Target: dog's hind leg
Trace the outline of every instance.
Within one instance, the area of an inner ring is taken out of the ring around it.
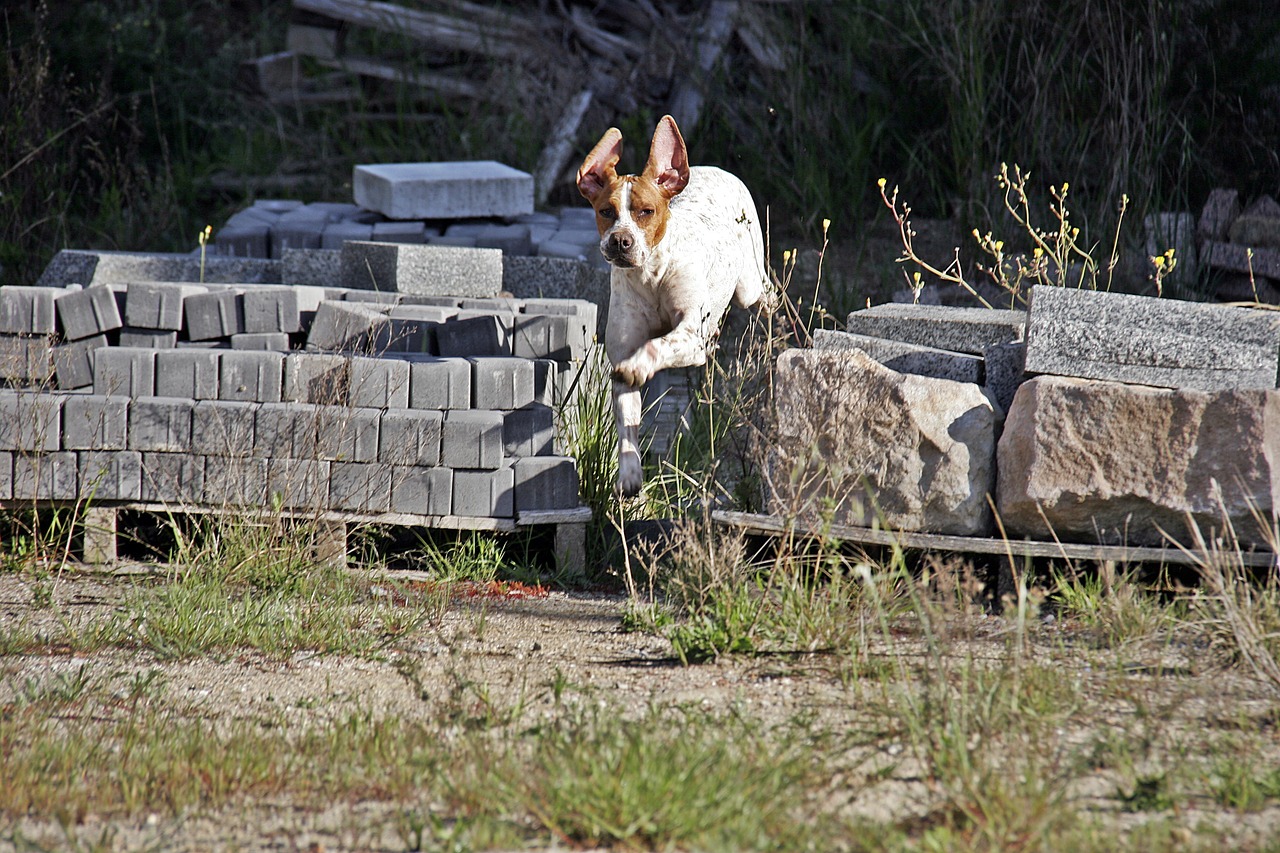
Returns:
[[[629,497],[639,493],[643,484],[643,473],[639,449],[639,433],[642,411],[641,393],[638,387],[634,387],[615,379],[612,383],[612,394],[618,440],[618,458],[619,464],[618,487],[620,492]]]

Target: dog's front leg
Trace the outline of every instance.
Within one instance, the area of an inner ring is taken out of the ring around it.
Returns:
[[[615,380],[636,387],[642,386],[658,372],[665,369],[698,366],[705,363],[709,344],[712,334],[709,315],[685,316],[671,332],[648,341],[616,366],[614,373]]]
[[[639,432],[642,410],[640,389],[615,379],[612,383],[612,395],[618,441],[618,459],[619,465],[618,488],[625,496],[633,496],[639,493],[643,484],[643,473],[639,449]]]

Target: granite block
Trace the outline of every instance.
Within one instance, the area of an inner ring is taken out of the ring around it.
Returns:
[[[87,286],[105,284],[128,284],[143,281],[210,283],[280,283],[280,265],[278,261],[255,258],[239,258],[207,254],[203,262],[198,253],[158,253],[81,250],[63,249],[54,257],[37,282],[39,287],[60,287],[77,283]]]
[[[888,303],[850,313],[847,319],[846,332],[889,339],[942,350],[981,355],[989,345],[1024,340],[1026,321],[1025,311]]]
[[[817,328],[813,334],[813,350],[860,350],[885,366],[900,373],[978,384],[984,381],[984,362],[981,356],[943,350],[887,339]]]
[[[501,292],[503,255],[499,250],[465,248],[436,245],[419,245],[350,241],[343,245],[341,260],[343,286],[354,289],[427,295],[493,296]]]

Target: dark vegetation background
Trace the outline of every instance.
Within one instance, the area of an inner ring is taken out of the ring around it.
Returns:
[[[731,41],[724,70],[708,80],[703,120],[690,138],[696,161],[725,165],[742,175],[769,214],[774,233],[817,246],[824,217],[832,220],[832,243],[855,249],[883,210],[874,187],[878,176],[900,186],[919,216],[954,218],[960,233],[1007,229],[992,177],[1004,161],[1030,169],[1036,189],[1071,182],[1074,218],[1095,241],[1105,241],[1123,193],[1132,199],[1124,228],[1137,229],[1147,211],[1198,209],[1215,185],[1239,189],[1245,201],[1280,192],[1280,16],[1266,0],[1079,0],[867,0],[839,2],[745,2],[743,6],[781,49],[785,68],[765,71]],[[0,283],[30,284],[60,247],[190,251],[200,230],[259,197],[348,200],[351,165],[359,162],[492,158],[531,171],[561,102],[592,72],[575,60],[569,33],[538,62],[478,68],[496,95],[491,104],[440,100],[413,88],[356,81],[356,98],[324,106],[270,105],[240,85],[240,62],[283,49],[291,8],[285,0],[103,0],[51,3],[10,0],[0,17],[5,53],[0,75]],[[609,122],[646,139],[664,92],[650,93],[631,115],[620,117],[592,107],[578,141],[584,152]],[[661,8],[694,19],[705,3],[672,1]],[[579,3],[603,26],[623,26],[608,17],[608,4]],[[381,48],[414,59],[414,49],[384,37]],[[552,194],[552,204],[579,203],[567,184]],[[543,0],[543,10],[564,12],[563,0]],[[424,66],[438,59],[416,53]]]

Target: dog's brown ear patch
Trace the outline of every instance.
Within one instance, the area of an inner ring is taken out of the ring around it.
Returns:
[[[657,124],[653,137],[648,161],[643,174],[652,179],[670,198],[682,191],[688,184],[690,172],[686,145],[675,121],[670,115],[666,115]]]
[[[581,194],[589,201],[617,177],[616,166],[620,159],[622,148],[622,133],[615,127],[607,130],[584,160],[577,173],[577,185]]]

